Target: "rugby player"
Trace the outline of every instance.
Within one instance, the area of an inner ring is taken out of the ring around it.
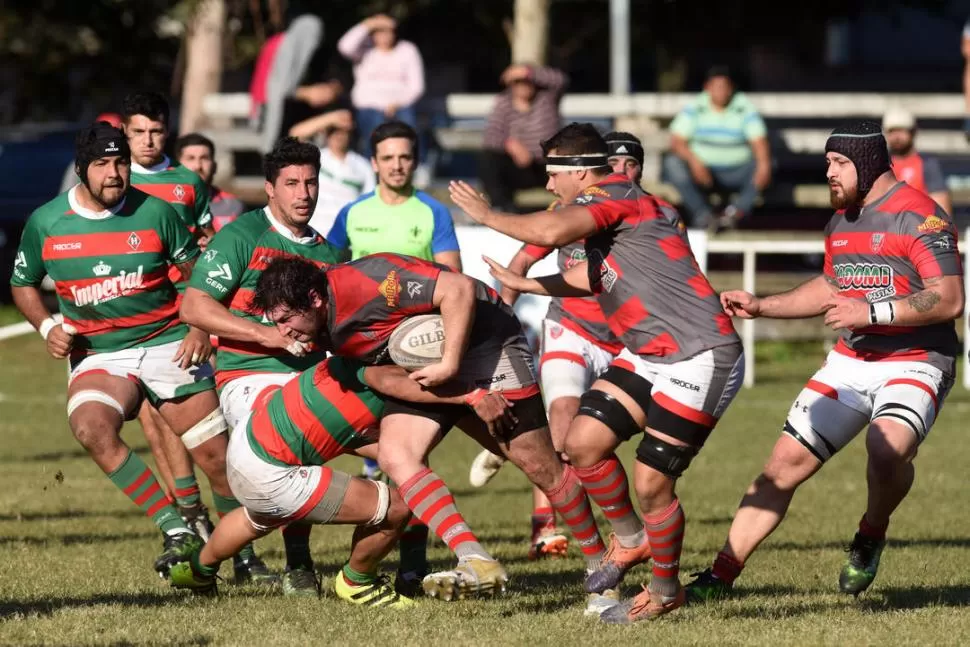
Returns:
[[[836,346],[796,398],[765,468],[743,496],[724,546],[711,567],[687,586],[691,598],[713,599],[727,594],[754,550],[782,521],[797,487],[821,469],[825,462],[865,429],[868,501],[839,577],[839,590],[856,596],[869,587],[876,576],[891,516],[912,486],[915,474],[913,459],[930,430],[953,383],[958,342],[953,321],[963,313],[965,295],[955,227],[946,212],[928,196],[896,178],[879,124],[860,120],[835,129],[826,142],[827,175],[834,215],[825,229],[826,249],[823,274],[788,292],[761,298],[742,291],[727,291],[720,296],[725,313],[739,317],[806,318],[825,314],[825,324],[843,331]]]
[[[205,547],[170,572],[173,586],[204,592],[214,590],[219,564],[243,545],[294,519],[317,524],[338,523],[358,525],[353,537],[350,558],[333,584],[337,597],[358,605],[398,608],[411,606],[411,600],[395,591],[388,579],[378,575],[379,564],[396,543],[411,515],[399,492],[383,482],[366,480],[330,468],[326,463],[344,453],[377,456],[377,431],[385,403],[379,391],[409,401],[469,406],[486,424],[503,426],[513,423],[507,401],[500,394],[481,391],[445,397],[425,389],[396,366],[366,366],[348,358],[332,357],[310,368],[282,387],[273,387],[260,397],[255,411],[240,422],[231,439],[227,460],[230,482],[244,507],[223,518]]]
[[[489,450],[507,455],[548,497],[585,548],[590,568],[599,563],[605,548],[595,529],[589,502],[572,468],[562,465],[553,448],[532,364],[533,357],[521,325],[511,309],[499,300],[497,293],[478,281],[425,260],[390,254],[377,254],[323,270],[302,259],[276,259],[259,279],[253,301],[287,336],[302,342],[318,341],[338,356],[353,357],[371,365],[384,362],[388,354],[387,341],[397,324],[413,314],[440,312],[446,342],[441,360],[412,373],[410,378],[427,387],[447,384],[463,393],[475,387],[498,391],[515,404],[516,425],[498,438],[491,435],[462,406],[417,404],[391,398],[386,404],[378,459],[382,469],[397,485],[408,507],[448,545],[458,558],[456,569],[427,575],[421,584],[426,594],[448,600],[504,592],[507,577],[504,570],[481,545],[461,515],[446,484],[427,466],[426,455],[455,424]]]
[[[190,232],[203,244],[212,233],[208,189],[200,177],[183,166],[173,166],[164,152],[169,134],[169,105],[162,96],[153,92],[135,92],[127,95],[122,102],[122,126],[132,153],[131,184],[139,190],[163,200],[171,205]],[[139,419],[159,469],[178,505],[182,515],[200,536],[207,537],[212,527],[207,510],[202,502],[190,455],[147,400],[139,413]],[[171,267],[169,276],[180,292],[184,291],[185,282],[176,268]],[[214,497],[217,504],[222,503],[218,497]],[[217,506],[217,512],[227,512]]]
[[[311,144],[284,137],[264,158],[265,188],[268,200],[266,207],[247,212],[215,235],[195,267],[180,308],[182,320],[220,338],[215,377],[222,409],[231,430],[247,417],[257,397],[264,389],[285,384],[299,372],[323,360],[326,352],[319,348],[312,349],[285,337],[269,322],[251,308],[250,298],[261,273],[272,258],[298,256],[324,266],[338,262],[340,251],[330,245],[308,225],[318,196],[319,150]],[[287,564],[282,583],[285,594],[317,594],[318,587],[309,550],[310,524],[295,523],[284,527],[283,532]]]
[[[209,208],[212,218],[212,228],[215,233],[234,220],[245,211],[245,205],[238,197],[213,184],[217,169],[215,145],[212,140],[198,133],[189,133],[178,138],[175,145],[175,157],[179,165],[199,175],[207,188],[209,200]]]
[[[77,136],[75,157],[80,184],[34,211],[25,226],[11,281],[15,305],[46,339],[48,352],[57,359],[70,359],[67,416],[73,435],[116,486],[147,514],[165,534],[164,551],[154,564],[161,575],[201,543],[201,539],[188,528],[143,461],[126,446],[119,435],[123,422],[136,413],[143,399],[151,400],[209,477],[215,495],[234,501],[225,477],[226,425],[218,405],[208,358],[208,334],[180,323],[177,314],[177,291],[167,275],[171,263],[187,276],[200,250],[172,208],[162,201],[130,188],[130,153],[122,131],[100,122],[82,130]],[[64,324],[57,324],[43,303],[38,287],[46,273],[53,279]]]
[[[585,238],[586,261],[558,275],[531,280],[512,273],[488,258],[494,276],[510,289],[553,296],[596,295],[611,330],[624,344],[623,351],[583,397],[566,439],[566,453],[592,499],[602,507],[614,530],[609,551],[600,568],[586,577],[586,591],[597,594],[616,587],[629,567],[653,557],[653,571],[649,586],[632,600],[604,611],[600,618],[607,622],[629,622],[655,618],[682,606],[685,596],[678,577],[685,516],[675,492],[676,482],[699,451],[739,387],[744,369],[741,344],[729,317],[721,311],[719,300],[693,257],[682,221],[670,205],[644,192],[625,175],[610,172],[607,144],[591,124],[570,124],[544,143],[549,179],[547,186],[565,206],[553,212],[517,215],[494,212],[483,198],[463,181],[450,184],[451,199],[477,222],[530,244],[557,248]],[[645,430],[637,452],[634,480],[643,520],[636,515],[630,499],[625,471],[614,453],[618,444]]]

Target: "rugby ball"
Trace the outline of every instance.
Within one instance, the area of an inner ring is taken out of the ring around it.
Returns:
[[[442,357],[443,347],[445,338],[442,317],[438,315],[414,315],[406,319],[396,327],[389,337],[388,346],[390,358],[395,364],[411,371],[439,362]]]

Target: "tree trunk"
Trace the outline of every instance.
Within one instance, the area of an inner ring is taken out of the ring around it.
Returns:
[[[222,58],[222,41],[226,18],[225,0],[201,0],[190,22],[187,47],[187,61],[182,95],[180,129],[182,134],[194,131],[202,125],[203,116],[202,111],[204,96],[219,91],[223,65]]]
[[[514,31],[512,43],[512,62],[544,65],[546,61],[548,34],[548,14],[549,0],[515,0],[514,11]]]

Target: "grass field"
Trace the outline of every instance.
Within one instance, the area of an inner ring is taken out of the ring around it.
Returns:
[[[957,386],[917,461],[917,485],[895,518],[880,574],[870,592],[858,600],[836,593],[838,572],[865,500],[863,447],[855,443],[799,492],[787,521],[751,560],[738,585],[736,598],[721,604],[684,609],[655,623],[611,628],[583,617],[582,566],[576,550],[567,561],[532,563],[526,560],[529,499],[525,477],[509,466],[485,491],[467,486],[467,466],[477,449],[456,433],[434,455],[434,466],[452,486],[461,508],[487,547],[505,562],[512,577],[511,593],[503,600],[454,603],[422,601],[413,612],[377,614],[341,603],[330,593],[320,600],[293,601],[252,588],[223,585],[219,599],[199,599],[171,590],[150,569],[161,542],[151,523],[104,477],[71,438],[63,415],[65,366],[47,358],[36,335],[0,343],[0,561],[0,644],[196,645],[327,644],[368,645],[604,645],[632,641],[648,644],[960,644],[970,635],[970,541],[966,477],[970,451],[964,418],[970,411],[970,397]],[[723,540],[739,497],[770,451],[791,400],[822,357],[819,343],[798,347],[767,346],[761,349],[760,386],[742,393],[684,479],[679,490],[688,516],[683,576],[706,567]],[[318,528],[312,537],[315,556],[328,586],[347,553],[349,529]],[[282,546],[278,535],[260,541],[258,548],[273,568],[282,566]],[[430,552],[437,567],[451,564],[446,550],[437,542]],[[124,437],[148,457],[136,425],[124,431]],[[634,570],[626,584],[631,594],[647,572]],[[631,461],[632,447],[624,447],[623,460]]]

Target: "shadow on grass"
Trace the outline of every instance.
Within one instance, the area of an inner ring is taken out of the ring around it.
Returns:
[[[9,456],[0,458],[0,463],[11,464],[42,462],[53,462],[72,459],[88,458],[89,454],[85,449],[78,447],[78,448],[64,451],[48,452],[38,454],[23,456]]]
[[[566,609],[574,608],[585,603],[586,595],[583,589],[584,574],[582,570],[552,574],[548,573],[512,573],[508,590],[519,595],[515,602],[515,609],[502,612],[503,618],[523,614],[547,614],[558,613]]]
[[[864,610],[874,612],[903,610],[908,609],[917,609],[934,606],[957,607],[964,607],[970,604],[970,585],[960,585],[917,587],[897,587],[883,588],[878,587],[869,595],[860,599],[860,605]]]
[[[906,538],[898,539],[889,538],[887,542],[887,549],[912,547],[919,548],[942,547],[965,548],[970,546],[970,537],[931,537],[927,538],[911,539]],[[768,542],[759,547],[759,551],[813,550],[846,549],[850,543],[851,537],[843,541],[799,542]]]
[[[54,512],[23,512],[8,514],[0,514],[0,521],[21,521],[25,522],[67,520],[85,518],[113,518],[117,519],[128,518],[144,518],[144,513],[136,509],[129,510],[109,511],[85,510],[66,510]]]
[[[147,608],[157,607],[180,600],[168,592],[162,593],[153,593],[121,594],[98,594],[85,597],[53,597],[48,599],[27,601],[7,600],[0,600],[0,621],[22,616],[49,616],[58,611],[65,609],[74,609],[102,605],[122,605],[130,607]]]
[[[496,486],[490,485],[486,487],[477,488],[469,486],[448,486],[453,496],[463,499],[478,497],[486,495],[493,496],[503,494],[529,494],[531,491],[531,485],[526,485],[518,486]]]
[[[114,533],[83,533],[44,537],[22,536],[0,536],[0,546],[22,543],[33,546],[40,546],[61,545],[65,546],[106,543],[155,538],[161,539],[160,533],[148,531],[144,532]]]
[[[107,647],[149,647],[203,647],[212,644],[212,637],[201,635],[181,638],[176,638],[169,640],[159,640],[155,638],[149,641],[140,642],[124,641],[109,643]]]

